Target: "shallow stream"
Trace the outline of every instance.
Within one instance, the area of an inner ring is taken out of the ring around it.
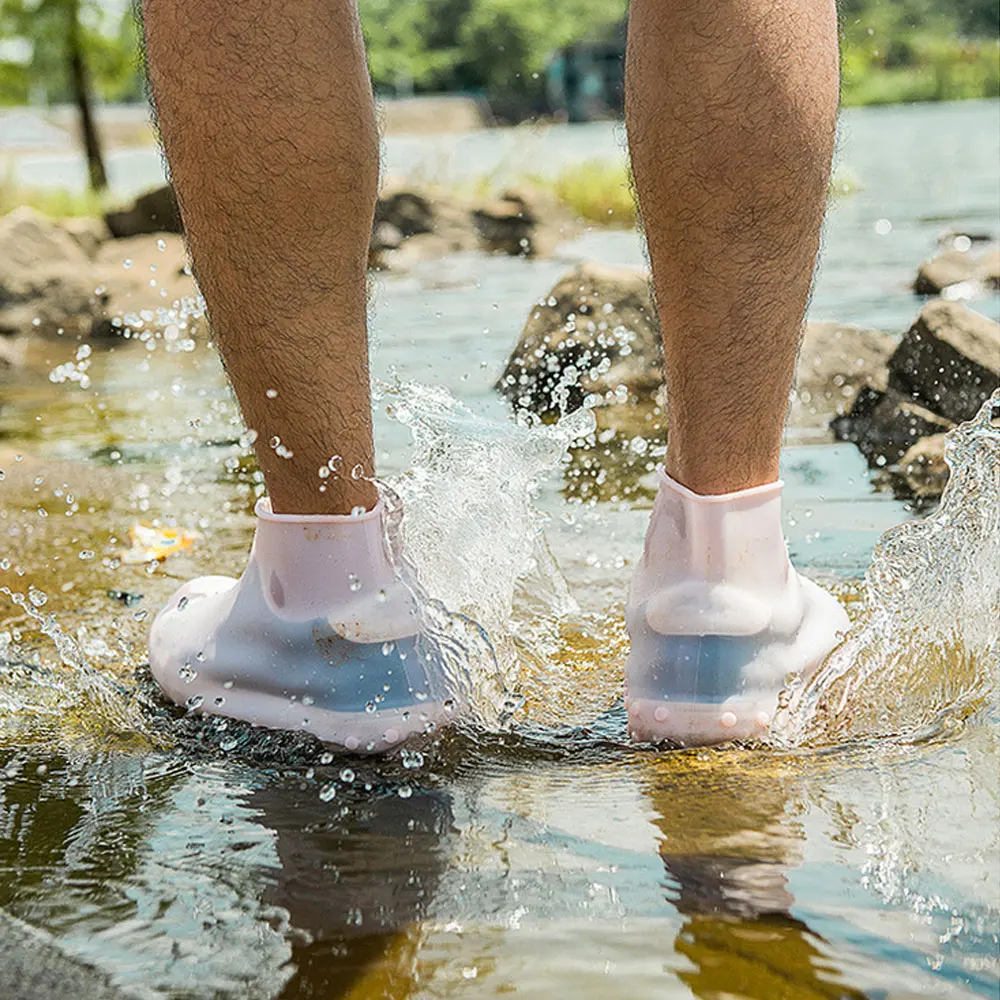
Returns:
[[[143,671],[148,620],[180,580],[206,572],[239,573],[250,538],[255,477],[220,367],[195,318],[180,334],[82,351],[75,343],[37,342],[25,370],[0,391],[0,771],[0,909],[47,933],[59,947],[107,972],[126,995],[184,997],[464,997],[935,998],[996,997],[1000,972],[1000,526],[1000,431],[989,413],[955,439],[956,487],[941,511],[926,517],[875,489],[854,447],[790,440],[783,459],[787,528],[794,560],[844,599],[859,627],[815,684],[790,690],[770,746],[665,753],[627,744],[621,700],[624,594],[651,502],[640,478],[600,464],[594,445],[563,459],[574,430],[515,428],[491,387],[532,304],[576,256],[640,260],[634,235],[594,233],[544,262],[461,256],[379,279],[373,328],[380,469],[409,503],[417,567],[435,595],[486,624],[510,699],[506,721],[470,727],[389,761],[332,755],[303,737],[255,733],[233,723],[179,718],[158,701]],[[920,304],[905,289],[913,267],[945,226],[997,228],[997,105],[853,113],[843,156],[862,188],[833,211],[814,315],[903,331]],[[150,565],[122,561],[130,524],[152,519],[199,533],[191,550]],[[454,509],[455,552],[431,545],[443,509]],[[572,471],[600,481],[599,502],[581,502]],[[890,536],[864,584],[878,537],[902,521],[910,525]],[[566,132],[566,149],[596,132]],[[974,304],[996,316],[997,297]]]

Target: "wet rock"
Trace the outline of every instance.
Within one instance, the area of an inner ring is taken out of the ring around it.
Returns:
[[[944,459],[946,440],[946,434],[940,433],[923,438],[910,447],[900,460],[896,472],[906,495],[929,500],[939,498],[943,492],[948,480],[950,471]]]
[[[0,335],[22,332],[57,333],[61,331],[71,336],[86,334],[103,310],[104,296],[95,293],[96,282],[93,264],[75,240],[55,222],[25,205],[0,219]]]
[[[148,234],[167,233],[181,234],[183,230],[180,213],[176,197],[171,185],[165,185],[139,195],[130,208],[107,213],[104,218],[111,235],[118,239]]]
[[[538,250],[536,232],[538,218],[525,196],[516,192],[506,192],[498,201],[473,211],[473,216],[483,247],[487,252],[502,253],[514,256],[535,256]]]
[[[646,273],[584,262],[560,279],[547,296],[535,304],[496,387],[516,409],[525,409],[547,420],[580,407],[589,396],[599,405],[653,404],[662,385],[662,347]]]
[[[375,225],[370,248],[377,252],[398,249],[404,238],[403,234],[396,226],[391,223],[383,221]]]
[[[375,214],[375,231],[383,223],[387,223],[394,227],[404,238],[434,231],[436,222],[434,207],[430,199],[422,194],[409,190],[388,191],[378,198]]]
[[[1000,387],[1000,325],[959,303],[937,300],[925,306],[889,361],[889,386],[950,421],[961,422],[972,418],[989,395]]]
[[[999,279],[997,273],[1000,262],[1000,250],[992,248],[980,253],[973,253],[971,249],[973,243],[971,237],[954,237],[952,247],[921,264],[913,285],[914,292],[921,295],[937,295],[952,287],[966,283],[996,287]]]
[[[884,389],[887,381],[886,365],[896,345],[894,339],[885,332],[831,322],[809,322],[806,327],[799,353],[788,424],[797,427],[825,427],[833,417],[842,416],[849,411],[862,386],[869,385]]]
[[[110,234],[103,220],[89,217],[73,217],[63,219],[60,223],[61,228],[69,235],[91,261],[95,259],[102,244],[110,238]]]
[[[892,389],[884,390],[865,385],[860,391],[849,413],[834,420],[830,426],[837,440],[855,443],[872,468],[885,468],[899,462],[911,447],[922,438],[947,431],[953,426],[951,422],[920,406],[903,394]]]

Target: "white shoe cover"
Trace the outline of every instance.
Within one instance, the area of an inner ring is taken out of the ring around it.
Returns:
[[[383,530],[383,504],[360,516],[274,515],[266,498],[257,503],[257,526],[247,568],[239,580],[214,575],[184,583],[154,620],[149,639],[150,669],[168,698],[193,711],[236,718],[267,728],[308,731],[322,740],[355,751],[378,753],[414,733],[428,731],[450,714],[443,671],[417,644],[419,625],[415,599],[389,562]]]
[[[700,496],[675,482],[661,470],[659,490],[645,542],[644,553],[632,583],[625,615],[632,646],[626,666],[626,702],[630,732],[634,739],[683,745],[706,745],[764,735],[788,674],[807,676],[819,667],[848,626],[848,615],[833,596],[792,569],[781,527],[781,482],[724,495]]]

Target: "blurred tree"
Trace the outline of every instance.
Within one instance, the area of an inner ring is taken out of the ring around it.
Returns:
[[[375,87],[400,90],[399,80],[408,81],[415,90],[486,90],[510,94],[524,94],[543,90],[539,77],[551,51],[576,41],[597,39],[611,32],[627,12],[627,0],[405,0],[358,0]]]
[[[115,25],[104,5],[97,0],[0,0],[0,38],[22,40],[29,57],[16,62],[0,63],[0,103],[14,104],[72,102],[77,108],[91,186],[95,190],[103,190],[107,182],[99,136],[92,110],[94,83],[104,100],[134,99],[142,96],[141,80],[136,68],[136,34],[133,17],[127,12]]]

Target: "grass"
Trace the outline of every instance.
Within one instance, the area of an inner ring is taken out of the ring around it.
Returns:
[[[56,218],[77,217],[100,217],[106,209],[105,198],[90,191],[80,193],[59,189],[38,189],[16,185],[8,180],[0,180],[0,215],[4,215],[21,205],[27,205],[50,217]]]
[[[629,228],[636,224],[638,216],[630,168],[626,164],[612,161],[591,160],[565,169],[553,178],[535,180],[537,185],[548,190],[580,219],[609,226]]]

